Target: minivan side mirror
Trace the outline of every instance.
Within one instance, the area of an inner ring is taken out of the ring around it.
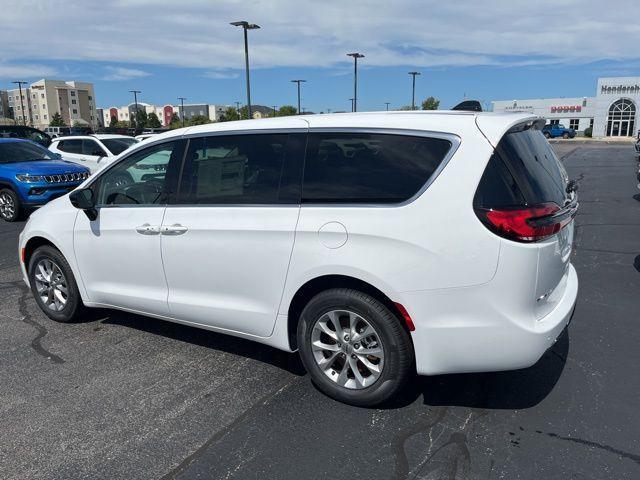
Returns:
[[[75,208],[82,209],[87,216],[91,221],[96,220],[98,216],[98,211],[95,207],[96,204],[93,190],[88,188],[74,190],[69,197],[72,204]]]

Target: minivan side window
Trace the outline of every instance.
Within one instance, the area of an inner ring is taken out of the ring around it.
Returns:
[[[97,156],[103,157],[107,155],[97,142],[94,140],[84,139],[86,140],[82,140],[82,153],[86,155]]]
[[[305,164],[302,197],[302,201],[308,203],[397,203],[405,201],[417,194],[442,163],[452,146],[452,141],[441,138],[391,134],[365,133],[310,133]]]
[[[98,205],[104,206],[115,205],[139,206],[144,205],[157,205],[166,204],[170,195],[176,191],[177,181],[177,175],[184,151],[184,141],[180,140],[152,146],[139,151],[120,161],[100,176],[93,186]]]
[[[299,203],[300,177],[302,165],[305,134],[287,133],[271,133],[265,134],[217,135],[191,138],[181,177],[180,195],[177,203],[188,204],[276,204]]]

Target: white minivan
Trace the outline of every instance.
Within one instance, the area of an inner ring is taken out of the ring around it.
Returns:
[[[382,112],[280,118],[202,125],[160,134],[135,146],[67,196],[56,199],[32,215],[20,237],[20,257],[24,277],[41,309],[53,320],[67,322],[82,319],[85,307],[114,308],[250,339],[288,351],[298,351],[314,383],[326,394],[350,404],[372,406],[390,400],[415,372],[420,375],[517,369],[532,366],[555,341],[571,319],[579,283],[570,260],[577,203],[575,188],[541,131],[544,120],[530,115],[459,112]]]

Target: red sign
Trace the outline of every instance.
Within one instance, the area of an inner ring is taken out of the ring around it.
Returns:
[[[562,113],[577,112],[581,112],[582,106],[578,105],[576,106],[552,106],[550,107],[551,113]]]

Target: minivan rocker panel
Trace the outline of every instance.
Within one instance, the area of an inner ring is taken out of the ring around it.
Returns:
[[[192,127],[160,134],[138,145],[81,186],[93,189],[97,219],[72,205],[67,197],[58,198],[32,216],[20,237],[23,275],[45,313],[57,320],[66,321],[67,304],[46,308],[47,295],[37,293],[48,287],[31,270],[44,253],[57,260],[44,246],[60,251],[77,286],[79,305],[120,309],[246,338],[289,351],[300,349],[303,362],[319,389],[339,400],[358,405],[374,405],[386,400],[405,383],[414,358],[418,375],[516,369],[534,365],[569,323],[577,297],[578,279],[570,259],[577,196],[565,190],[566,174],[540,132],[540,118],[525,114],[494,114],[463,112],[383,112],[253,120]],[[540,178],[526,157],[529,146],[552,167],[553,178]],[[108,180],[133,171],[140,164],[166,164],[123,185]],[[545,201],[555,194],[553,209],[539,219],[528,205],[535,194]],[[503,208],[495,191],[500,180],[515,200]],[[488,172],[501,171],[500,179],[490,178]]]

